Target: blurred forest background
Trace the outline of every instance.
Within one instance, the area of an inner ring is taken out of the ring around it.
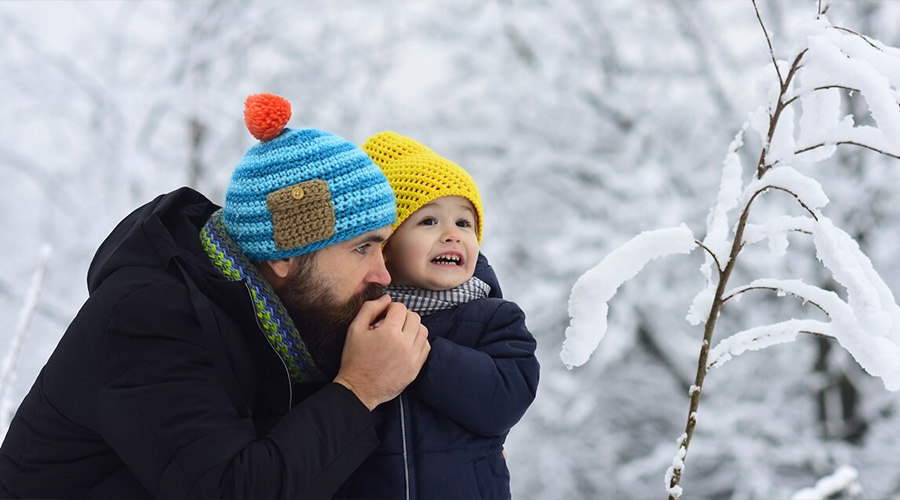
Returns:
[[[510,436],[508,450],[515,498],[664,498],[664,478],[683,428],[702,330],[683,320],[691,300],[703,285],[700,254],[658,262],[622,288],[612,304],[609,333],[587,365],[568,372],[559,359],[570,289],[579,276],[638,232],[686,222],[696,235],[704,235],[706,214],[714,203],[727,146],[759,104],[757,79],[771,58],[751,0],[458,0],[453,2],[384,0],[189,1],[0,1],[0,241],[0,353],[20,361],[0,379],[4,412],[16,407],[86,296],[85,274],[95,248],[122,217],[157,194],[188,184],[220,203],[233,167],[253,141],[242,122],[243,98],[264,91],[285,95],[295,107],[291,127],[323,127],[359,144],[372,134],[389,129],[415,138],[470,170],[483,193],[486,217],[483,250],[497,270],[506,297],[521,304],[539,344],[542,378],[536,402]],[[811,337],[743,356],[709,375],[683,485],[690,499],[781,499],[846,465],[856,468],[867,498],[900,498],[900,400],[829,341]],[[843,149],[814,174],[831,200],[824,212],[857,240],[896,295],[900,287],[900,162],[862,150]],[[900,47],[900,1],[837,0],[828,11],[830,22]],[[792,57],[794,26],[815,16],[817,0],[758,0],[777,58]],[[758,297],[723,315],[719,329],[726,332],[796,314],[801,305]],[[828,286],[814,259],[774,261],[764,250],[744,260]],[[755,165],[759,145],[747,144],[745,165]],[[46,271],[39,289],[32,284],[40,269]],[[16,345],[16,331],[26,331],[23,344]]]

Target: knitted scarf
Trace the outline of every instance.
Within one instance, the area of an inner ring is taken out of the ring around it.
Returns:
[[[279,355],[285,364],[292,380],[296,382],[326,379],[323,374],[314,363],[295,325],[283,304],[266,279],[261,276],[255,267],[240,250],[225,230],[221,209],[213,213],[200,232],[201,243],[211,261],[224,277],[232,281],[243,281],[248,287],[256,314],[257,322],[273,348]]]
[[[403,303],[409,309],[423,316],[445,309],[449,309],[470,301],[488,297],[490,286],[474,276],[462,284],[452,289],[433,291],[411,286],[389,286],[384,289],[391,297],[395,301]]]

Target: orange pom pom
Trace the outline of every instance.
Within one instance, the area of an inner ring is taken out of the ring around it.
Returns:
[[[251,95],[246,99],[244,115],[247,128],[253,136],[261,141],[271,140],[280,134],[291,117],[291,104],[282,97],[272,94],[264,93]]]

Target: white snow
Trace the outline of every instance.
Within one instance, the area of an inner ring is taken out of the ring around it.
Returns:
[[[684,458],[686,455],[686,449],[682,444],[687,436],[683,434],[678,440],[679,447],[675,455],[672,460],[672,465],[667,470],[664,479],[667,493],[674,498],[680,498],[683,493],[683,488],[679,485],[672,487],[670,485],[676,471],[683,471],[684,467]]]
[[[738,149],[743,146],[743,131],[749,126],[749,122],[744,124],[744,127],[734,138],[729,146],[727,155],[723,163],[723,171],[716,204],[711,210],[707,219],[707,234],[703,241],[704,245],[712,251],[720,261],[727,257],[729,250],[730,252],[728,213],[738,205],[742,192],[742,166],[740,157],[737,153]]]
[[[794,153],[796,149],[795,134],[795,107],[789,106],[782,110],[777,126],[775,128],[769,147],[767,158],[769,164],[787,164],[792,163]]]
[[[803,67],[798,78],[801,82],[788,97],[800,97],[803,114],[799,121],[800,131],[797,138],[797,150],[823,145],[818,149],[803,154],[804,161],[818,161],[832,155],[838,142],[852,142],[896,155],[900,152],[900,143],[894,139],[900,136],[900,109],[898,105],[900,78],[900,51],[871,40],[866,40],[855,34],[832,28],[825,21],[807,24],[808,44]],[[836,87],[855,90],[861,94],[877,127],[865,125],[855,126],[851,116],[840,119],[840,94]]]
[[[795,492],[791,497],[791,500],[825,500],[829,498],[833,498],[838,494],[845,491],[851,493],[851,498],[856,498],[852,493],[857,492],[860,488],[857,482],[858,478],[858,472],[855,468],[848,466],[842,466],[836,470],[833,474],[819,479],[813,487],[809,488],[804,488]]]
[[[773,257],[780,257],[786,254],[788,246],[787,234],[790,232],[802,232],[812,234],[812,227],[815,220],[810,217],[784,216],[779,216],[768,220],[763,224],[756,224],[748,223],[745,228],[744,235],[745,244],[753,244],[764,240],[768,240]]]
[[[572,288],[568,309],[571,320],[565,332],[566,337],[560,355],[567,368],[583,365],[597,348],[607,329],[608,303],[622,284],[636,275],[652,260],[674,254],[685,254],[696,248],[696,242],[692,233],[685,224],[676,227],[642,232],[603,259],[600,263],[580,277]]]
[[[690,306],[686,319],[690,324],[695,325],[701,324],[706,320],[713,303],[716,289],[716,283],[710,279],[707,281],[706,285],[694,298]]]
[[[735,356],[751,350],[760,350],[770,346],[793,341],[801,331],[808,331],[825,334],[829,331],[829,324],[820,321],[791,319],[783,322],[752,328],[736,333],[721,341],[710,351],[707,363],[707,367],[720,367]]]
[[[841,120],[841,93],[837,88],[831,88],[812,91],[821,81],[827,81],[827,76],[815,65],[804,69],[798,79],[811,90],[800,94],[800,104],[802,111],[798,124],[798,150],[825,142],[821,137],[829,134],[838,127]],[[805,152],[798,158],[808,162],[819,161],[829,158],[836,150],[836,146],[832,144]]]
[[[707,234],[703,241],[704,246],[715,255],[720,263],[726,259],[730,251],[729,228],[729,220],[728,213],[738,205],[742,192],[742,173],[743,167],[737,151],[743,144],[743,135],[750,125],[749,121],[744,124],[741,131],[737,133],[729,146],[727,155],[723,163],[723,171],[716,203],[707,217]],[[700,269],[705,278],[705,285],[692,300],[686,319],[691,325],[697,325],[705,321],[713,301],[716,287],[716,283],[713,278],[713,268],[716,263],[710,254],[705,254],[705,259]],[[718,279],[718,272],[714,275]]]
[[[855,240],[834,225],[826,217],[821,217],[815,227],[814,238],[818,259],[833,273],[834,279],[847,289],[847,308],[836,308],[828,311],[834,326],[835,337],[863,368],[871,374],[882,378],[886,388],[892,391],[900,390],[900,309],[895,302],[893,294],[872,266],[871,262],[861,251]]]
[[[892,391],[900,390],[900,310],[891,291],[874,269],[869,259],[861,252],[857,243],[843,231],[833,225],[830,219],[820,214],[819,219],[812,227],[817,256],[826,268],[832,271],[834,279],[847,289],[847,301],[843,300],[838,294],[797,280],[759,279],[725,293],[727,297],[735,297],[751,289],[761,288],[774,290],[781,296],[788,293],[815,305],[828,315],[830,322],[794,319],[768,325],[751,328],[734,334],[718,343],[710,352],[707,366],[720,366],[733,357],[749,350],[757,350],[773,345],[793,341],[799,332],[809,332],[834,337],[867,372],[881,378],[886,388]]]
[[[757,193],[770,188],[776,188],[784,190],[792,194],[809,209],[813,211],[819,210],[827,204],[829,200],[821,186],[818,182],[789,166],[781,166],[769,169],[762,178],[756,178],[749,183],[742,196],[741,206],[745,206]]]

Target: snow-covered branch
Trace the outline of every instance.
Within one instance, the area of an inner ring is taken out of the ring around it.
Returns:
[[[900,390],[900,307],[896,303],[893,294],[875,270],[867,256],[859,249],[859,245],[845,232],[836,227],[829,219],[824,217],[815,225],[814,240],[818,259],[831,271],[835,280],[847,289],[846,307],[827,308],[834,325],[835,338],[869,374],[882,378],[886,388],[893,391]]]
[[[794,341],[799,333],[810,333],[831,337],[829,323],[819,321],[791,319],[783,322],[749,329],[735,334],[719,342],[710,352],[707,362],[707,367],[721,366],[735,356],[751,350],[755,351],[775,345]]]
[[[757,19],[765,36],[769,51],[770,57],[777,74],[779,83],[783,86],[785,82],[779,69],[777,60],[768,30],[766,28],[757,5],[756,0],[752,0]]]
[[[813,179],[788,166],[780,166],[768,170],[762,178],[758,178],[749,183],[742,196],[741,206],[749,205],[757,195],[769,189],[776,189],[784,191],[794,196],[805,210],[815,217],[816,212],[826,205],[829,201],[820,184]]]
[[[858,481],[858,472],[855,468],[848,466],[842,466],[836,470],[833,474],[819,479],[813,487],[800,489],[791,496],[791,500],[825,500],[830,498],[834,498],[841,493],[846,493],[848,498],[864,498],[863,491],[861,486]]]
[[[747,285],[741,286],[727,292],[722,301],[726,302],[745,292],[753,290],[767,290],[774,291],[780,296],[791,294],[802,300],[804,304],[811,304],[828,315],[828,310],[817,302],[820,294],[825,295],[826,302],[837,302],[846,306],[835,293],[802,282],[798,280],[758,279]],[[829,296],[830,293],[833,297]]]
[[[26,336],[37,307],[46,269],[52,250],[48,245],[40,249],[38,265],[32,277],[31,283],[26,293],[24,302],[8,349],[2,365],[2,372],[0,372],[0,432],[4,433],[8,426],[10,416],[15,404],[11,399],[10,391],[15,381],[18,364]]]
[[[566,331],[566,336],[560,356],[568,368],[580,366],[586,362],[597,347],[605,334],[607,327],[608,303],[622,284],[635,276],[652,260],[674,254],[686,254],[696,248],[694,236],[685,224],[678,227],[643,232],[633,238],[617,250],[611,253],[592,269],[580,277],[573,287],[569,301],[570,324]]]
[[[900,158],[900,145],[896,140],[900,133],[900,50],[870,40],[851,30],[833,27],[823,18],[804,26],[808,45],[804,66],[799,77],[800,84],[785,95],[785,102],[791,103],[799,97],[803,114],[791,157],[825,148],[823,152],[806,160],[822,159],[833,154],[834,147],[841,144],[858,146],[895,158]],[[851,116],[841,117],[840,94],[841,90],[860,94],[864,99],[869,113],[876,126],[855,124]],[[785,134],[786,142],[792,142]]]
[[[755,11],[768,41],[772,64],[764,74],[767,84],[760,94],[761,105],[733,139],[726,154],[718,196],[707,218],[707,236],[700,242],[693,242],[688,229],[643,233],[609,255],[598,266],[584,274],[572,290],[569,305],[571,320],[561,356],[568,367],[584,364],[605,334],[609,301],[622,283],[637,274],[651,259],[674,253],[686,253],[696,245],[707,251],[701,271],[707,281],[692,302],[686,318],[692,324],[705,324],[686,425],[675,458],[665,477],[670,500],[682,496],[680,480],[696,424],[696,416],[705,378],[711,366],[720,366],[739,354],[793,341],[801,332],[836,339],[868,373],[881,378],[889,390],[900,390],[900,309],[893,295],[854,240],[822,213],[829,200],[819,182],[796,169],[831,157],[839,145],[856,145],[900,160],[900,51],[848,30],[834,29],[824,15],[828,8],[820,5],[815,20],[800,26],[797,51],[790,61],[777,59],[759,9]],[[767,240],[775,257],[785,257],[788,247],[787,233],[801,233],[812,237],[818,259],[846,291],[846,299],[837,293],[794,279],[762,278],[729,290],[728,282],[745,245]],[[728,301],[750,290],[769,289],[781,296],[789,294],[822,310],[828,320],[795,318],[738,331],[711,348],[717,319]],[[751,209],[762,202],[762,194],[772,190],[784,191],[797,200],[807,216],[772,215],[766,220],[749,223]],[[754,176],[745,184],[739,151],[744,145],[744,134],[757,133],[761,146]],[[872,123],[857,124],[842,108],[842,93],[857,93],[864,99]]]
[[[788,245],[787,234],[794,232],[812,235],[812,226],[816,220],[809,217],[781,216],[777,216],[767,221],[763,224],[747,224],[744,235],[744,245],[750,245],[765,240],[769,240],[769,247],[773,255],[779,257],[785,255]]]

